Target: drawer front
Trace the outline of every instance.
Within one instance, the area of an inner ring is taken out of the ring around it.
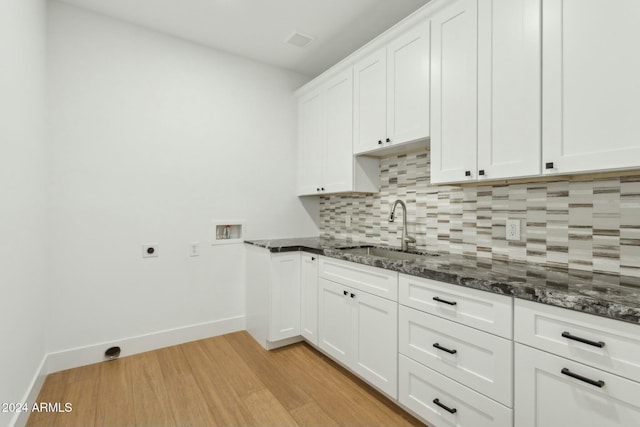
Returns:
[[[398,282],[398,273],[389,270],[341,260],[325,257],[320,257],[320,277],[325,279],[361,290],[393,301],[397,301]]]
[[[508,407],[512,407],[512,341],[409,308],[400,305],[399,320],[399,351],[424,365],[500,402]]]
[[[512,410],[432,370],[403,355],[399,355],[399,402],[413,411],[429,423],[438,426],[475,427],[508,427],[513,425],[513,419]],[[436,399],[438,403],[449,408],[451,412],[435,403]]]
[[[516,343],[515,348],[515,423],[517,427],[561,427],[584,426],[627,427],[640,425],[640,384],[606,372],[551,354]],[[566,374],[578,375],[595,382],[602,381],[601,388]]]
[[[517,299],[515,303],[515,340],[522,343],[634,380],[640,382],[640,325],[633,324],[533,302]],[[579,341],[584,339],[590,343]]]
[[[503,337],[508,339],[512,339],[512,331],[513,305],[512,297],[463,287],[427,279],[400,274],[399,281],[399,302],[404,305]]]

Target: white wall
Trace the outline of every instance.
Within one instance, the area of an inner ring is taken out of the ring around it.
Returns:
[[[0,5],[0,390],[0,402],[21,402],[44,356],[44,342],[43,329],[46,312],[46,274],[45,181],[44,104],[45,0],[1,0]],[[12,415],[0,412],[0,426],[9,425]]]
[[[317,235],[318,231],[313,219],[295,196],[295,101],[291,92],[305,82],[305,77],[199,46],[52,1],[49,8],[49,102],[51,142],[52,274],[55,290],[50,301],[54,310],[47,334],[49,351],[56,351],[237,316],[244,315],[243,245],[211,247],[213,219],[246,219],[250,238]],[[141,244],[159,243],[159,258],[141,258]],[[200,241],[202,254],[195,258],[188,257],[188,243]]]

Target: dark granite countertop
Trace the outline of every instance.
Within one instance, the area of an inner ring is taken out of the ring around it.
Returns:
[[[304,251],[391,270],[398,272],[491,292],[508,295],[523,299],[634,323],[640,324],[640,278],[598,273],[509,261],[504,261],[443,253],[438,256],[427,256],[418,260],[406,260],[402,261],[367,255],[357,255],[348,253],[339,249],[362,246],[374,246],[369,243],[314,237],[300,238],[244,241],[246,243],[266,248],[273,252]]]

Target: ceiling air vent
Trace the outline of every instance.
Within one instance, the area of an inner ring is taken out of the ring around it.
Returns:
[[[289,35],[284,41],[285,43],[293,45],[299,47],[305,47],[313,41],[313,37],[311,36],[295,31]]]

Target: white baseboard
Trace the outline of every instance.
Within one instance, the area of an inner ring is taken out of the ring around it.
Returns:
[[[239,331],[246,329],[245,315],[230,318],[157,332],[133,337],[76,348],[48,354],[47,361],[47,373],[50,373],[105,361],[104,353],[107,348],[114,346],[122,347],[120,357],[136,354],[193,341]]]
[[[37,398],[44,383],[45,378],[48,373],[47,368],[47,355],[45,355],[42,360],[31,382],[23,400],[20,402],[25,402],[30,405],[36,402]],[[14,415],[9,425],[15,427],[23,427],[26,425],[30,412],[19,412]]]

